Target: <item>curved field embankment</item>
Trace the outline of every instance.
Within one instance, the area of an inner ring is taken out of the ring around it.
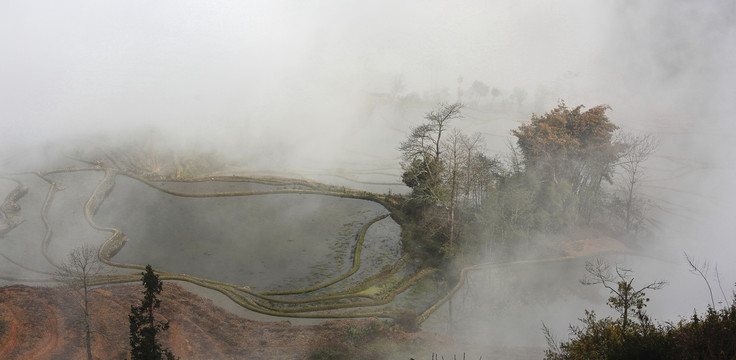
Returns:
[[[369,227],[375,223],[389,216],[388,214],[376,217],[362,227],[360,231],[356,236],[357,242],[353,252],[353,267],[346,273],[329,281],[309,288],[297,290],[285,291],[264,292],[260,294],[267,296],[282,295],[304,294],[315,291],[329,286],[345,279],[357,272],[360,267],[360,256],[366,233]]]
[[[112,191],[115,183],[115,178],[117,175],[117,171],[113,169],[105,169],[105,175],[102,181],[96,187],[84,206],[84,215],[88,222],[94,229],[112,233],[112,234],[103,244],[98,251],[98,256],[101,261],[109,265],[121,268],[125,268],[141,270],[146,269],[143,266],[131,264],[124,264],[113,262],[109,259],[125,244],[125,236],[119,229],[108,227],[102,227],[96,224],[91,218],[97,211],[107,195]]]
[[[286,291],[256,292],[246,287],[219,281],[200,278],[194,276],[163,271],[157,271],[162,280],[178,280],[185,281],[220,292],[238,304],[250,310],[273,316],[309,318],[347,318],[370,317],[394,318],[400,315],[401,311],[389,310],[335,312],[339,310],[372,307],[388,304],[400,293],[406,290],[410,285],[435,271],[431,269],[420,271],[407,278],[401,280],[389,291],[379,294],[365,291],[386,275],[380,273],[367,279],[350,290],[337,293],[330,293],[304,299],[283,299],[278,296],[295,295],[304,295],[337,283],[350,277],[359,270],[362,247],[367,232],[371,225],[391,215],[386,214],[375,217],[365,224],[355,236],[356,244],[352,251],[353,265],[348,271],[323,283],[306,288]],[[368,193],[357,193],[302,181],[292,184],[287,182],[268,179],[256,179],[255,182],[262,182],[269,185],[299,185],[307,188],[278,189],[255,191],[192,193],[171,190],[142,177],[115,169],[105,169],[105,177],[96,187],[93,193],[84,205],[85,217],[93,228],[113,233],[100,248],[98,254],[101,260],[111,266],[141,270],[143,266],[113,262],[111,258],[126,242],[125,235],[118,229],[97,225],[92,218],[114,186],[116,175],[123,175],[139,181],[161,192],[180,197],[224,197],[281,194],[312,194],[373,201],[385,207],[384,201],[376,196]],[[134,274],[102,277],[97,279],[94,283],[101,284],[134,282],[139,280],[139,273]],[[388,272],[393,275],[407,261],[402,257]],[[370,301],[359,301],[339,302],[341,300],[366,298]],[[253,181],[244,177],[226,181]],[[199,181],[214,180],[214,177],[206,179],[193,179],[189,181]]]

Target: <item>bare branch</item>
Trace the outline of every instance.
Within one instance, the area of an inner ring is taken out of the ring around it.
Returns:
[[[722,287],[722,283],[720,277],[717,265],[715,268],[715,271],[716,277],[718,284],[719,288],[721,292],[727,307],[730,307],[731,305],[727,296],[726,296],[724,291]]]
[[[554,354],[560,354],[561,352],[560,348],[559,347],[558,342],[554,335],[544,322],[542,322],[542,330],[544,335],[550,352]]]
[[[711,307],[715,310],[714,299],[712,289],[710,284],[706,276],[709,269],[709,265],[707,261],[705,261],[699,266],[696,265],[695,257],[690,257],[687,253],[683,251],[685,257],[691,272],[698,274],[702,277],[706,284],[708,288],[710,294],[711,300]]]
[[[104,270],[106,265],[99,260],[97,249],[91,245],[87,244],[74,249],[69,253],[67,261],[60,265],[59,269],[55,275],[56,280],[64,284],[75,291],[80,298],[80,317],[84,326],[85,336],[85,342],[87,353],[87,358],[92,360],[91,343],[91,338],[92,328],[89,309],[89,296],[88,291],[92,280]]]

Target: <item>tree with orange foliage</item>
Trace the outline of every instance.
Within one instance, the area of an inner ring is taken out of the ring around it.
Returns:
[[[518,129],[512,130],[512,134],[517,137],[517,143],[522,152],[527,167],[533,167],[542,179],[552,181],[557,184],[563,181],[568,181],[577,195],[584,186],[598,185],[604,179],[610,180],[613,169],[613,165],[618,157],[619,149],[611,140],[613,133],[619,127],[610,122],[605,112],[611,109],[609,105],[599,105],[583,112],[583,105],[570,109],[562,102],[554,109],[542,116],[532,115],[531,122],[521,125]]]
[[[522,154],[525,167],[535,171],[540,181],[557,185],[567,184],[573,194],[578,197],[581,213],[586,217],[586,221],[590,223],[590,217],[600,205],[602,180],[611,182],[615,164],[621,153],[620,146],[612,141],[612,135],[619,127],[610,122],[605,112],[611,109],[609,105],[599,105],[585,111],[583,104],[571,109],[562,102],[557,107],[542,116],[532,115],[531,122],[523,124],[511,132],[517,139],[517,144]]]

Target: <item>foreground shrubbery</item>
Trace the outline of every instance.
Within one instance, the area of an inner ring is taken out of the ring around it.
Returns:
[[[703,315],[694,314],[690,319],[664,325],[636,324],[623,333],[620,319],[605,318],[597,319],[594,313],[586,311],[586,317],[582,319],[582,327],[571,326],[571,339],[553,346],[546,352],[545,359],[553,360],[572,359],[725,359],[736,359],[736,304],[717,310],[711,308]]]
[[[582,326],[570,326],[570,340],[558,343],[554,340],[547,326],[542,326],[550,348],[545,353],[546,360],[638,359],[736,359],[736,293],[730,303],[726,298],[726,306],[717,310],[710,306],[704,314],[699,315],[695,313],[688,319],[683,319],[676,323],[654,324],[646,315],[644,309],[649,299],[645,297],[644,290],[655,290],[665,283],[661,282],[652,283],[638,290],[632,287],[632,281],[628,274],[628,270],[616,267],[617,278],[612,277],[607,264],[600,262],[596,264],[586,263],[586,269],[591,276],[587,276],[583,283],[588,284],[601,284],[609,290],[611,294],[607,304],[622,315],[616,319],[609,317],[598,319],[593,311],[585,311],[585,317],[581,319]]]

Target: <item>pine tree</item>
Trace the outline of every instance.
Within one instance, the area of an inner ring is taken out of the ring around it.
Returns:
[[[139,306],[131,306],[131,314],[129,315],[130,331],[131,360],[160,360],[165,359],[169,360],[178,359],[170,350],[161,346],[156,340],[156,335],[160,332],[166,331],[169,327],[168,321],[159,321],[155,320],[153,311],[160,306],[160,300],[156,298],[162,292],[162,283],[154,272],[151,266],[147,264],[146,272],[142,273],[142,282],[145,288],[143,292],[144,297]]]

